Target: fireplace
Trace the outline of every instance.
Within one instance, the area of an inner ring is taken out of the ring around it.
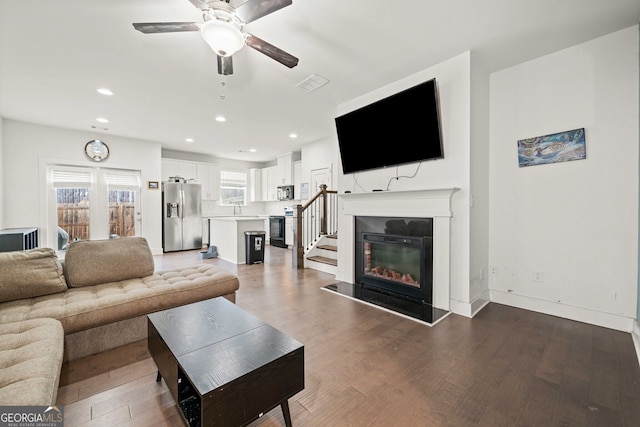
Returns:
[[[327,286],[327,289],[431,324],[445,316],[447,311],[433,306],[434,253],[433,248],[433,218],[406,217],[357,216],[354,221],[355,261],[355,280],[353,284],[344,282]]]
[[[360,274],[360,283],[364,286],[411,298],[431,304],[432,286],[432,238],[424,236],[411,236],[377,233],[363,232],[361,237],[362,259],[362,270]]]
[[[423,321],[433,325],[450,313],[450,289],[452,285],[452,273],[456,268],[452,256],[453,233],[452,226],[453,209],[452,196],[460,189],[455,187],[447,188],[399,191],[383,191],[368,193],[352,193],[338,194],[341,206],[339,243],[340,247],[338,269],[336,276],[338,283],[326,287],[327,290]],[[425,260],[425,273],[425,298],[421,300],[415,297],[404,296],[398,297],[400,293],[362,284],[363,268],[363,250],[361,245],[363,232],[392,235],[425,237],[432,242],[426,245]]]
[[[432,304],[433,286],[433,218],[356,216],[355,221],[355,284],[373,291],[382,292],[401,298],[407,298],[419,303]]]

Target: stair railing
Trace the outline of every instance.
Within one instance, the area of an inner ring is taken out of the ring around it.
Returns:
[[[304,269],[304,255],[320,237],[327,235],[336,234],[338,225],[337,221],[338,217],[337,212],[337,190],[328,190],[326,185],[322,184],[319,191],[305,205],[297,205],[293,206],[294,210],[293,233],[293,252],[292,263],[294,268]]]

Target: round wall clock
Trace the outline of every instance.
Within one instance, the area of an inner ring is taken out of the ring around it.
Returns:
[[[85,154],[89,159],[93,161],[98,162],[102,161],[108,158],[109,154],[109,149],[107,145],[103,141],[97,140],[93,140],[86,143],[85,148]]]

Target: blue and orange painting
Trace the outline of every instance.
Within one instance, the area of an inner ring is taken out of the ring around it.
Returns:
[[[552,134],[520,140],[518,142],[518,153],[519,167],[524,167],[529,166],[586,159],[585,136],[585,128],[580,128],[573,130]]]

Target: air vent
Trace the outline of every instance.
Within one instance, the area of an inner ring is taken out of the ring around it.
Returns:
[[[308,92],[312,92],[325,85],[330,81],[323,77],[316,74],[312,74],[304,80],[297,84],[296,86]]]

